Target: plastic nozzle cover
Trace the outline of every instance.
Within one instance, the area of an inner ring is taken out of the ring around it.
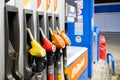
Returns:
[[[60,35],[64,41],[67,47],[68,46],[72,43],[71,42],[68,36],[66,35],[64,30],[63,29],[60,33]]]
[[[48,80],[54,80],[54,74],[49,74],[48,76]]]
[[[55,46],[56,45],[57,48],[65,48],[65,43],[63,39],[58,35],[58,31],[56,30],[54,30],[52,37],[52,42]]]
[[[43,39],[43,46],[42,47],[48,52],[55,52],[56,50],[56,46],[49,41],[45,36]]]
[[[32,47],[29,51],[32,56],[41,57],[45,57],[46,56],[46,52],[44,48],[41,47],[39,43],[35,40],[33,40],[32,39],[31,44]]]
[[[62,80],[62,74],[58,74],[57,76],[57,80]]]
[[[43,47],[47,52],[55,52],[56,51],[56,47],[53,43],[49,41],[47,37],[45,37],[45,33],[44,35],[42,28],[40,26],[39,29],[42,35],[43,39],[42,38],[43,44],[42,48]]]

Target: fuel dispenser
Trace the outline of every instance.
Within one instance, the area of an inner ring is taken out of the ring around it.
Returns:
[[[39,62],[38,59],[39,60],[38,58],[37,62],[38,60],[38,63],[35,64],[36,60],[35,59],[36,59],[39,57],[45,57],[46,53],[46,52],[37,41],[37,40],[34,39],[34,35],[32,34],[34,34],[34,30],[33,17],[33,11],[31,10],[24,9],[24,72],[25,80],[33,79],[34,75],[38,74],[37,73],[38,66]],[[36,78],[38,77],[37,75]]]
[[[28,38],[29,34],[28,36],[26,29],[29,25],[29,28],[31,25],[31,28],[29,29],[33,30],[32,25],[33,27],[33,17],[32,13],[33,15],[32,11],[28,11],[24,10],[24,79],[27,80],[31,78],[32,74],[32,69],[30,65],[31,63],[29,57],[30,56],[31,57],[29,53],[28,55],[28,52],[30,44],[30,39]],[[29,41],[29,45],[28,43]],[[32,31],[32,33],[33,33],[33,32]]]
[[[20,43],[19,45],[20,40],[19,37],[20,39],[19,30],[19,21],[18,12],[18,8],[14,7],[16,6],[5,5],[5,80],[19,80],[23,79],[23,77],[19,71],[18,68],[19,64],[18,66],[19,62],[19,53]]]
[[[39,75],[41,76],[37,79],[43,80],[44,78],[46,80],[46,70],[45,72],[47,64],[46,56],[44,57],[36,57],[35,61],[36,63],[36,71],[40,73]],[[39,29],[39,26],[44,26],[45,25],[44,20],[44,13],[39,11],[37,11],[36,20],[37,18],[37,39],[40,44],[41,42],[41,46],[42,44],[43,46],[41,36]],[[45,29],[45,28],[44,27],[44,29]],[[45,73],[45,74],[44,75],[44,73]]]
[[[47,61],[47,67],[48,71],[47,72],[47,76],[48,80],[54,80],[54,69],[53,65],[54,61],[53,63],[54,59],[53,61],[54,54],[53,54],[56,50],[56,46],[51,43],[47,38],[46,36],[45,38],[44,32],[43,34],[42,28],[39,28],[40,31],[42,35],[43,39],[42,38],[43,42],[43,47],[47,52],[47,59],[48,63]]]
[[[61,68],[61,53],[60,53],[60,49],[61,49],[65,47],[65,44],[63,40],[58,34],[57,30],[54,30],[53,24],[50,23],[53,21],[52,15],[50,16],[50,13],[48,17],[48,29],[50,33],[48,34],[49,35],[49,37],[51,39],[52,42],[56,46],[56,50],[54,55],[54,58],[55,58],[55,64],[54,64],[54,77],[56,80],[62,80],[62,68]],[[56,23],[58,22],[54,22],[54,24],[58,25]],[[53,31],[54,30],[54,31]]]
[[[93,71],[92,71],[92,65],[93,65],[93,49],[92,49],[93,48],[93,0],[89,0],[88,2],[87,0],[71,0],[70,2],[69,0],[66,0],[66,3],[67,5],[66,5],[66,10],[67,10],[66,12],[68,13],[66,13],[66,20],[67,20],[65,24],[66,26],[65,26],[67,30],[68,35],[71,41],[71,46],[79,46],[79,47],[85,47],[88,48],[88,67],[86,67],[86,69],[84,71],[87,71],[87,68],[88,68],[88,76],[89,78],[92,78],[92,73]],[[77,10],[76,10],[77,12],[75,12],[74,10],[72,10],[73,8],[72,7],[74,6],[74,8],[76,8],[74,5],[71,4],[75,4],[76,5],[74,2],[74,1],[76,1],[77,4]],[[77,22],[74,21],[70,21],[70,20],[74,20],[74,15],[77,13],[77,18],[76,19],[77,19]],[[81,75],[81,78],[82,78],[82,75]],[[70,7],[72,5],[72,7]],[[71,15],[73,16],[71,17]],[[71,18],[68,17],[71,17]],[[72,19],[71,18],[72,18]],[[84,80],[85,80],[85,79]]]
[[[37,0],[37,1],[36,5],[37,3],[36,10],[37,10],[36,15],[37,27],[37,31],[36,29],[37,33],[37,38],[38,42],[40,42],[42,46],[46,51],[46,56],[42,58],[37,58],[36,63],[37,65],[38,63],[38,69],[37,67],[38,70],[36,71],[41,72],[41,80],[44,80],[42,79],[47,80],[47,56],[49,47],[48,46],[46,50],[45,46],[48,45],[49,45],[49,42],[47,38],[46,37],[46,26],[45,19],[46,15],[45,17],[45,12],[46,0]],[[46,43],[47,41],[48,43]]]
[[[63,40],[64,40],[65,44],[65,48],[62,49],[62,54],[61,54],[63,57],[63,67],[64,79],[67,80],[68,80],[67,72],[66,67],[67,69],[67,57],[66,48],[69,44],[70,46],[71,41],[70,43],[70,40],[65,33],[64,29],[63,31],[62,29],[61,33],[59,27],[60,29],[60,24],[59,20],[60,22],[59,15],[60,14],[54,14],[54,27],[58,32],[58,33]]]
[[[56,45],[57,48],[55,54],[55,66],[54,64],[55,68],[55,72],[54,70],[55,75],[55,79],[60,80],[64,79],[63,78],[62,73],[62,67],[61,58],[62,54],[61,53],[61,49],[65,48],[65,43],[61,36],[59,35],[58,30],[55,30],[52,32],[52,30],[49,26],[49,29],[52,35],[52,42],[55,46]],[[58,27],[60,25],[59,22],[59,18],[57,14],[55,14],[54,17],[55,18],[54,21],[54,26],[55,24],[54,29],[55,29],[57,25]]]
[[[48,52],[47,57],[48,65],[47,66],[48,70],[47,73],[48,77],[47,75],[48,79],[49,80],[54,80],[55,79],[54,72],[55,69],[54,68],[55,63],[54,65],[54,60],[55,52],[56,50],[52,51],[53,52],[50,51]],[[53,20],[52,13],[46,13],[46,25],[47,23],[46,27],[47,31],[46,29],[47,33],[47,38],[52,42],[52,36],[51,38],[52,34],[52,31],[49,30],[49,26],[51,30],[52,29],[53,31]],[[54,43],[55,46],[56,47],[56,46]],[[52,44],[53,44],[53,43],[52,43]],[[56,49],[56,48],[55,48],[55,49]]]
[[[63,54],[63,64],[64,78],[66,80],[68,80],[68,76],[67,65],[67,54],[66,47],[70,45],[71,43],[71,42],[67,35],[66,35],[64,30],[63,29],[60,33],[60,31],[57,26],[56,28],[61,38],[64,40],[65,44],[65,48],[62,49],[63,53],[62,56]]]
[[[53,64],[53,54],[54,56],[53,52],[54,53],[56,49],[56,46],[51,43],[49,39],[45,36],[45,28],[44,17],[44,13],[40,12],[42,13],[39,12],[38,23],[38,36],[40,43],[41,41],[42,47],[46,50],[47,54],[47,61],[48,61],[45,67],[47,68],[47,79],[50,80],[54,80],[54,74],[53,71],[54,73]],[[52,72],[51,73],[51,71],[52,71]],[[45,75],[46,75],[46,74],[45,73]]]
[[[49,26],[49,29],[52,35],[52,42],[55,46],[56,45],[57,48],[55,54],[55,67],[57,71],[55,71],[56,75],[55,75],[57,80],[62,80],[62,74],[61,61],[61,56],[60,49],[63,49],[65,47],[65,43],[63,39],[58,35],[58,31],[56,30],[55,29],[52,33],[52,30]]]
[[[62,71],[61,68],[62,70],[61,64],[62,66],[61,59],[61,55],[60,50],[57,46],[57,49],[54,56],[55,58],[54,72],[55,76],[54,74],[56,80],[57,79],[58,79],[58,75],[62,75]],[[55,15],[55,10],[53,15],[54,15],[53,21],[54,19],[54,25],[53,30],[55,30],[55,26],[60,25],[56,22],[58,21],[58,16],[60,15],[56,14]],[[57,8],[57,5],[55,5],[55,2],[57,1],[54,0],[54,11],[55,9],[56,8]],[[51,29],[51,31],[52,36],[53,34]],[[58,70],[60,70],[59,74],[58,71]],[[62,80],[62,77],[59,78],[60,79],[61,78]],[[59,61],[59,65],[58,63]],[[57,19],[57,20],[56,21],[56,19]],[[50,30],[50,29],[49,28],[49,30]],[[57,37],[56,36],[56,38],[57,38]],[[56,7],[55,7],[55,6],[56,6]]]

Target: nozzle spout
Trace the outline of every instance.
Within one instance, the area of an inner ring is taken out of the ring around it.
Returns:
[[[29,35],[31,40],[34,40],[34,38],[30,29],[31,28],[26,28],[27,31]]]

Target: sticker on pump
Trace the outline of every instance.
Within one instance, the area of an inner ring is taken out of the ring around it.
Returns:
[[[52,51],[55,52],[56,50],[56,46],[54,44],[52,47]]]
[[[74,34],[77,35],[83,35],[83,21],[78,21],[80,22],[75,22],[75,24],[74,31],[75,29]]]
[[[83,1],[81,0],[79,1],[77,1],[77,8],[79,9],[83,9]]]
[[[54,13],[57,9],[58,7],[58,0],[54,0]]]
[[[26,6],[29,2],[29,0],[24,0],[24,6]]]
[[[41,4],[41,1],[43,0],[37,0],[37,8],[39,8]]]
[[[68,76],[68,80],[78,80],[80,75],[81,75],[88,65],[88,53],[86,52],[85,51],[83,55],[82,55],[73,62],[75,63],[73,63],[66,69],[67,71]],[[83,80],[84,80],[84,79],[83,78]]]
[[[82,39],[80,36],[76,36],[75,40],[78,44],[79,43],[83,40]]]
[[[30,9],[31,8],[30,4],[30,0],[24,0],[24,8],[26,9]]]
[[[47,12],[50,7],[51,0],[46,0],[46,10]]]

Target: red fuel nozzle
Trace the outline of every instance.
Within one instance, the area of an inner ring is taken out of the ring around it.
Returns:
[[[45,33],[44,35],[42,28],[39,28],[40,31],[42,35],[43,39],[42,38],[43,43],[42,47],[48,52],[55,52],[56,50],[56,46],[49,41],[47,37],[45,37]]]

